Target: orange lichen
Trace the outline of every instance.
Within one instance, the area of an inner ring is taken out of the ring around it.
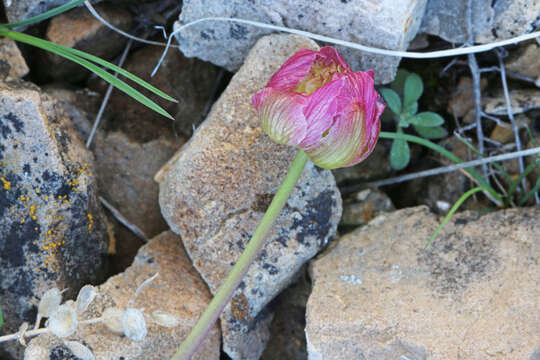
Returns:
[[[88,228],[89,233],[92,229],[93,225],[93,218],[92,214],[88,214],[88,221],[89,219]]]

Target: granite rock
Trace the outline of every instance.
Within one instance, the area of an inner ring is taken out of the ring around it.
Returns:
[[[16,330],[23,321],[33,322],[39,297],[50,287],[69,288],[67,295],[73,295],[83,285],[100,279],[107,242],[104,219],[97,197],[97,193],[93,157],[85,148],[67,117],[52,98],[44,94],[36,87],[23,81],[0,83],[0,181],[0,267],[3,273],[0,283],[0,299],[5,321],[2,331],[8,332]]]
[[[254,2],[249,0],[184,0],[180,20],[174,27],[205,17],[233,17],[297,29],[359,43],[363,45],[398,50],[406,50],[410,41],[414,38],[420,25],[427,0],[410,0],[397,2],[389,0],[378,1],[360,0],[337,1],[333,0],[288,2],[276,0],[263,0]],[[180,50],[187,56],[195,56],[234,71],[238,69],[256,40],[270,31],[239,23],[218,21],[207,21],[190,27],[177,34]],[[376,83],[390,83],[396,72],[400,59],[395,57],[375,56],[346,48],[337,47],[354,70],[374,69]]]
[[[513,114],[520,114],[531,110],[540,108],[540,90],[536,89],[517,89],[509,91],[510,100]],[[495,115],[507,115],[507,108],[504,94],[500,93],[486,98],[484,105],[484,109],[487,113]]]
[[[118,307],[124,310],[127,306],[139,309],[143,308],[147,327],[147,335],[139,342],[132,341],[125,336],[114,334],[102,324],[82,326],[68,339],[85,344],[93,353],[97,360],[122,359],[127,360],[156,360],[169,359],[186,336],[211,299],[210,292],[192,265],[177,235],[169,231],[160,234],[140,249],[133,263],[126,271],[111,278],[97,288],[98,294],[81,320],[95,318],[102,315],[107,307]],[[76,359],[57,337],[47,334],[30,341],[29,349],[45,349],[51,359],[60,360]],[[196,354],[191,359],[196,360],[220,360],[220,332],[218,326],[214,326]],[[150,315],[155,311],[162,311],[176,318],[180,325],[172,328],[162,327],[151,321]],[[136,288],[156,273],[160,274],[133,299]]]
[[[484,43],[510,38],[534,31],[539,26],[538,21],[540,13],[540,2],[527,0],[502,0],[498,1],[486,0],[474,0],[472,4],[472,20],[473,42]],[[468,0],[449,1],[443,0],[428,0],[420,32],[436,35],[450,42],[463,43],[467,41],[468,28],[467,23],[468,12],[467,8]]]
[[[71,1],[69,0],[3,0],[3,3],[6,15],[9,22],[15,22],[25,20],[56,7],[63,5]],[[92,4],[97,1],[91,0]]]
[[[385,359],[435,360],[458,359],[482,360],[487,358],[536,360],[540,350],[540,284],[538,276],[540,272],[540,207],[505,210],[481,216],[472,212],[461,213],[453,218],[428,248],[426,242],[440,221],[423,206],[401,210],[374,219],[369,225],[339,239],[323,254],[311,263],[310,272],[313,283],[313,289],[307,305],[307,321],[306,332],[309,360],[360,359],[380,360]]]
[[[215,292],[230,270],[257,226],[284,176],[294,156],[295,149],[274,143],[263,131],[251,101],[251,96],[262,88],[284,61],[301,48],[318,48],[313,41],[299,36],[273,35],[259,40],[206,119],[186,145],[155,176],[160,185],[159,201],[162,213],[172,230],[180,235],[195,266],[209,286],[211,291]],[[267,324],[271,318],[263,310],[267,303],[290,283],[298,269],[328,243],[334,234],[341,214],[341,199],[330,171],[320,170],[309,161],[296,186],[268,236],[268,240],[221,317],[224,349],[233,359],[255,359],[261,355],[268,333]]]

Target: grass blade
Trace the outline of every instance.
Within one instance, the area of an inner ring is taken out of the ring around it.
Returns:
[[[76,63],[91,71],[131,97],[160,114],[174,121],[174,118],[158,105],[150,99],[123,81],[119,79],[92,63],[74,54],[70,48],[59,47],[55,44],[48,41],[24,34],[12,31],[0,32],[0,35],[6,36],[18,41],[52,52]]]
[[[84,2],[84,0],[75,0],[68,3],[50,10],[48,11],[28,19],[17,22],[5,24],[0,25],[1,26],[6,28],[11,29],[18,27],[30,25],[47,19],[55,16],[76,7]]]
[[[122,75],[155,94],[167,100],[174,102],[178,102],[178,101],[155,87],[142,79],[134,75],[122,68],[98,57],[79,50],[60,45],[25,34],[16,32],[14,33],[8,33],[4,35],[10,37],[15,40],[23,42],[40,40],[45,41],[52,47],[54,47],[60,50],[66,51],[81,58],[89,60],[105,67]]]
[[[481,191],[490,191],[485,187],[476,187],[471,189],[463,194],[456,202],[449,211],[435,231],[431,236],[426,245],[427,248],[439,233],[447,222],[449,221],[452,216],[458,209],[466,199],[467,199],[475,193]]]
[[[419,144],[427,147],[433,150],[438,152],[442,155],[455,162],[456,163],[462,163],[463,161],[458,157],[452,153],[441,146],[434,143],[430,141],[416,136],[405,134],[394,133],[390,132],[386,132],[380,131],[380,138],[393,139],[401,139]],[[478,172],[471,168],[464,168],[481,186],[485,190],[496,200],[500,203],[502,203],[502,200],[499,194],[490,186],[487,183],[483,178]]]
[[[540,190],[540,177],[539,177],[534,187],[526,194],[521,198],[518,204],[519,206],[523,206],[526,202],[530,198],[537,192]]]

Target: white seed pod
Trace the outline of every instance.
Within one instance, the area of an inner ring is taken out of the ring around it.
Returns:
[[[121,319],[124,312],[123,310],[117,307],[110,307],[105,309],[102,315],[105,326],[111,331],[118,334],[123,334],[124,332],[122,325]]]
[[[76,331],[78,324],[77,314],[73,307],[68,304],[62,304],[49,318],[48,327],[55,336],[62,338],[72,335]]]
[[[50,360],[49,351],[43,347],[38,345],[37,345],[32,344],[27,347],[26,348],[24,354],[24,360]]]
[[[76,309],[78,314],[82,314],[83,313],[87,310],[89,306],[96,296],[97,292],[94,286],[90,285],[86,285],[81,288],[77,297],[76,304]]]
[[[181,323],[180,319],[168,313],[164,312],[160,310],[156,310],[158,311],[154,311],[151,315],[153,321],[157,324],[164,327],[171,328],[177,327]]]
[[[74,356],[81,360],[95,360],[95,357],[90,349],[82,344],[78,342],[74,341],[65,341],[64,343],[72,353]]]
[[[42,317],[50,317],[53,312],[55,312],[60,305],[62,298],[61,292],[58,288],[53,288],[46,291],[43,295],[39,303],[38,308],[38,314]]]
[[[143,340],[146,336],[147,332],[146,327],[146,323],[143,314],[140,310],[133,308],[128,308],[124,313],[121,318],[122,326],[125,335],[133,341],[139,341]]]

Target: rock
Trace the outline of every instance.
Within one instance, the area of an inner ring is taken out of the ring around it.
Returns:
[[[382,141],[380,141],[375,147],[371,155],[364,161],[354,166],[350,167],[336,169],[332,171],[337,183],[341,185],[347,185],[353,182],[364,182],[383,178],[392,173],[392,169],[390,165],[389,153],[389,149],[385,147]]]
[[[426,248],[426,242],[440,221],[424,205],[375,218],[369,225],[343,237],[310,265],[313,288],[307,306],[306,333],[309,359],[340,359],[408,359],[412,360],[429,359],[534,359],[540,348],[540,314],[540,284],[537,277],[540,272],[540,207],[504,210],[482,216],[469,212],[459,214],[450,221],[430,246]]]
[[[308,278],[306,265],[299,273],[299,279],[280,294],[270,305],[275,311],[270,330],[270,338],[267,346],[261,357],[261,360],[280,360],[284,359],[299,360],[307,360],[306,340],[304,331],[305,327],[305,319],[306,305],[311,289],[311,284]]]
[[[8,333],[16,330],[23,321],[34,322],[39,298],[47,289],[55,286],[62,289],[69,289],[66,296],[73,296],[83,284],[99,280],[107,244],[104,220],[98,200],[92,154],[87,151],[65,115],[54,100],[41,92],[36,86],[20,82],[0,83],[0,178],[2,185],[0,192],[0,265],[3,274],[0,283],[0,299],[5,321],[2,331]]]
[[[478,0],[472,2],[472,27],[475,43],[486,43],[518,36],[533,31],[538,25],[538,17],[540,13],[540,2],[524,0],[504,0],[494,2],[490,0]],[[444,0],[429,0],[425,12],[420,31],[438,36],[450,42],[463,43],[467,41],[468,28],[467,24],[468,14],[467,5],[469,0],[462,0],[449,2]]]
[[[109,61],[122,52],[127,39],[122,35],[110,29],[96,18],[86,9],[82,7],[68,11],[52,18],[47,28],[45,38],[50,41],[68,47],[83,51]],[[40,69],[46,74],[54,79],[68,80],[72,82],[80,81],[90,73],[81,66],[51,52],[44,52],[43,63]],[[124,31],[129,31],[132,22],[131,14],[119,6],[104,4],[96,6],[96,10],[103,18],[114,26]]]
[[[217,70],[213,65],[196,59],[188,59],[178,52],[171,49],[154,77],[150,77],[153,69],[162,55],[163,48],[152,46],[138,50],[129,56],[124,67],[128,71],[146,81],[179,101],[176,103],[165,100],[144,90],[140,91],[149,97],[161,106],[175,118],[173,122],[134,100],[120,91],[113,91],[109,106],[109,110],[113,119],[113,129],[121,130],[131,138],[141,142],[147,142],[165,136],[174,140],[177,134],[183,137],[191,136],[194,127],[198,126],[203,119],[205,108],[211,100],[213,90],[216,84]]]
[[[82,318],[89,319],[101,316],[106,308],[115,306],[125,310],[127,306],[139,309],[144,308],[147,330],[147,334],[142,341],[135,342],[124,336],[115,334],[101,324],[93,325],[79,326],[77,332],[68,338],[83,343],[93,352],[97,360],[121,359],[128,360],[156,360],[169,359],[186,336],[211,299],[208,289],[192,265],[178,236],[168,231],[157,236],[140,249],[132,265],[124,272],[111,278],[97,289],[99,293]],[[47,334],[30,341],[30,348],[42,347],[48,351],[51,359],[66,360],[74,358],[71,352],[53,335]],[[218,360],[220,356],[220,334],[218,326],[214,326],[192,360]],[[152,321],[149,315],[155,311],[164,311],[179,320],[180,325],[172,328],[161,327]],[[129,304],[138,286],[155,274],[159,275]]]
[[[512,126],[508,123],[505,122],[504,124],[496,124],[491,132],[489,137],[493,140],[505,144],[515,142],[515,135]],[[524,114],[519,114],[514,117],[515,122],[519,131],[530,127],[531,123],[531,119]]]
[[[237,0],[232,2],[227,0],[210,1],[184,0],[179,22],[175,23],[175,28],[183,24],[206,17],[233,17],[250,20],[307,31],[369,46],[398,50],[406,50],[410,41],[414,38],[420,25],[426,4],[426,0],[410,0],[397,2],[388,0],[374,2],[367,0],[345,0],[340,2],[331,0],[316,1],[287,2],[276,0],[263,0],[255,3],[249,0]],[[177,36],[181,51],[187,56],[195,56],[234,71],[238,69],[256,40],[270,31],[239,23],[216,21],[206,21],[183,30]],[[356,51],[348,48],[338,47],[353,70],[361,70],[374,69],[376,83],[389,83],[394,78],[400,59],[396,57],[377,56]]]
[[[341,221],[343,225],[350,226],[359,226],[364,225],[380,214],[391,211],[395,209],[393,204],[389,197],[382,191],[375,189],[367,189],[357,193],[350,199],[344,202],[343,207],[343,215]]]
[[[181,142],[163,138],[144,143],[132,141],[120,132],[111,132],[96,139],[95,150],[100,194],[119,211],[127,219],[141,229],[148,239],[168,229],[168,227],[161,214],[158,201],[158,184],[154,182],[153,177],[163,164],[167,162],[181,146]],[[115,225],[116,251],[114,270],[120,270],[129,264],[142,243],[129,232],[124,231],[121,227]]]
[[[540,108],[540,90],[532,89],[517,89],[509,91],[510,100],[513,114],[518,114],[526,112],[530,110]],[[507,108],[504,94],[499,94],[485,99],[485,111],[490,114],[497,115],[507,115]]]
[[[153,176],[182,145],[183,140],[167,136],[167,128],[162,128],[161,132],[165,134],[154,140],[143,142],[131,139],[123,133],[118,131],[106,132],[101,130],[97,131],[91,146],[96,158],[96,166],[100,195],[116,208],[127,220],[138,227],[148,239],[168,229],[167,225],[162,217],[158,202],[158,184],[153,180]],[[96,115],[87,113],[87,111],[95,113],[96,109],[91,98],[97,95],[87,89],[72,91],[58,86],[48,90],[50,93],[64,100],[60,103],[65,112],[70,114],[75,127],[86,140]],[[115,220],[111,219],[114,232],[115,246],[111,248],[113,252],[112,256],[111,271],[115,273],[121,272],[130,265],[137,251],[144,242]]]
[[[505,64],[508,71],[512,71],[521,75],[535,79],[540,76],[540,65],[538,61],[537,61],[540,56],[540,46],[535,41],[531,41],[533,42],[523,43],[519,48],[519,50],[508,59]]]
[[[3,0],[4,7],[7,18],[9,22],[16,22],[24,20],[37,15],[44,12],[56,7],[63,5],[71,1],[72,0]],[[94,1],[90,1],[93,3]]]
[[[314,41],[298,36],[272,35],[259,40],[206,119],[183,149],[174,156],[155,177],[160,184],[159,200],[162,214],[172,230],[180,235],[195,266],[214,293],[227,275],[260,221],[294,157],[295,149],[274,143],[263,131],[251,102],[251,96],[265,85],[273,73],[293,54],[301,48],[317,49]],[[224,349],[232,359],[257,359],[261,354],[268,335],[266,324],[272,319],[260,312],[270,300],[289,284],[300,267],[318,252],[334,235],[341,213],[341,199],[330,172],[317,168],[309,161],[304,172],[272,229],[265,245],[221,317]]]
[[[23,57],[14,40],[7,38],[0,38],[0,80],[5,81],[13,80],[28,75],[29,69]]]

